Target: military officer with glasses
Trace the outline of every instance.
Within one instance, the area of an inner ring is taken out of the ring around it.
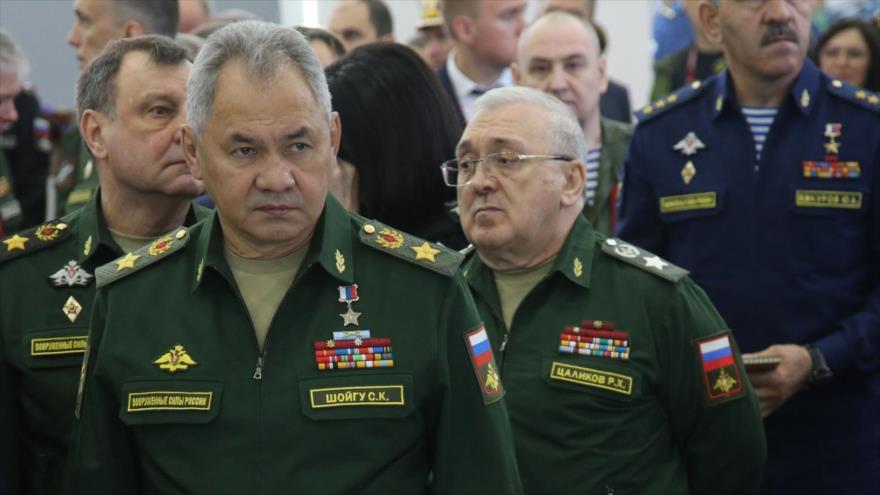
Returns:
[[[736,342],[703,291],[686,276],[687,272],[652,254],[597,233],[582,214],[585,167],[579,157],[584,146],[583,132],[568,107],[552,96],[528,87],[494,89],[476,101],[476,111],[457,148],[457,159],[442,164],[444,183],[456,188],[463,231],[476,249],[462,268],[492,342],[506,396],[525,493],[757,493],[767,452],[757,397],[746,379]]]

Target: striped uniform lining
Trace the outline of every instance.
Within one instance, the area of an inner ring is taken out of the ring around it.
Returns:
[[[586,203],[590,206],[594,206],[595,197],[599,179],[599,163],[602,148],[600,147],[589,149],[586,156],[586,184],[584,192]]]
[[[778,111],[777,109],[743,107],[742,111],[750,128],[754,139],[756,155],[756,161],[760,160],[763,147],[766,137]]]

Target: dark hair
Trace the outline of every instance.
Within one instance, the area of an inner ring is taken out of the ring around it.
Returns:
[[[451,100],[434,73],[412,49],[400,44],[373,43],[359,47],[327,68],[326,72],[334,109],[339,113],[343,129],[339,153],[340,158],[353,164],[358,172],[358,190],[361,214],[417,234],[425,228],[424,219],[443,213],[444,202],[455,198],[455,191],[443,184],[440,165],[443,161],[454,158],[456,145],[464,129]]]
[[[377,38],[393,32],[393,23],[390,11],[383,0],[359,0],[367,6],[369,13],[370,22],[376,31]]]
[[[83,70],[78,79],[76,86],[76,101],[78,117],[81,118],[85,110],[92,109],[114,118],[116,90],[116,78],[126,54],[133,52],[143,52],[148,54],[150,62],[158,65],[171,66],[182,64],[188,61],[186,50],[170,38],[158,35],[147,35],[139,37],[119,39],[109,42],[100,55],[91,61]]]
[[[819,56],[822,49],[833,37],[844,31],[851,29],[856,29],[865,41],[868,47],[869,53],[869,62],[868,71],[864,86],[867,89],[871,91],[880,91],[880,32],[871,24],[860,19],[846,18],[837,22],[831,26],[821,35],[813,49],[811,58],[819,66]]]
[[[307,39],[306,40],[310,42],[314,40],[322,42],[328,46],[334,54],[338,57],[345,55],[345,47],[336,35],[326,29],[300,26],[294,28]]]
[[[116,0],[111,3],[113,11],[113,17],[118,24],[130,20],[138,21],[148,34],[158,34],[173,37],[177,34],[179,23],[179,0]]]

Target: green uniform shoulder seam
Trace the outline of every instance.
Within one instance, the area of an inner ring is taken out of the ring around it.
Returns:
[[[880,113],[880,95],[857,86],[835,79],[829,81],[827,88],[830,93],[841,98],[857,105],[868,109],[876,113]]]
[[[97,289],[103,287],[137,272],[162,260],[186,246],[191,236],[187,227],[179,227],[179,228],[117,259],[98,268],[95,272]]]
[[[688,271],[669,262],[649,252],[636,247],[617,238],[608,238],[600,241],[602,251],[610,256],[634,266],[673,283],[677,282],[689,274]]]
[[[29,229],[12,234],[0,240],[0,264],[41,250],[47,247],[66,241],[72,237],[68,224],[63,220],[54,220]]]
[[[464,257],[461,253],[398,230],[374,220],[366,220],[359,228],[359,238],[362,243],[380,251],[407,261],[416,265],[450,277],[455,275]]]
[[[645,106],[634,113],[638,122],[642,123],[654,118],[657,116],[694,98],[701,93],[705,86],[702,82],[698,80],[686,86],[680,88],[669,95]]]

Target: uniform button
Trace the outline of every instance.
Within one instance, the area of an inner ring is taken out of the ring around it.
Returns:
[[[692,89],[696,90],[700,88],[702,83],[700,82],[702,81],[696,80],[698,81],[694,81],[691,85]]]
[[[616,240],[612,239],[607,239],[606,242],[609,246],[615,246],[618,244]]]
[[[56,228],[59,230],[63,230],[67,229],[68,225],[64,223],[60,223],[56,225]]]
[[[368,234],[372,234],[376,231],[375,227],[371,224],[365,224],[363,227],[363,231]]]
[[[187,232],[184,228],[176,233],[176,237],[178,240],[183,239],[187,234]]]
[[[836,88],[841,88],[843,84],[842,83],[840,80],[833,80],[832,82],[832,86],[834,86]]]

